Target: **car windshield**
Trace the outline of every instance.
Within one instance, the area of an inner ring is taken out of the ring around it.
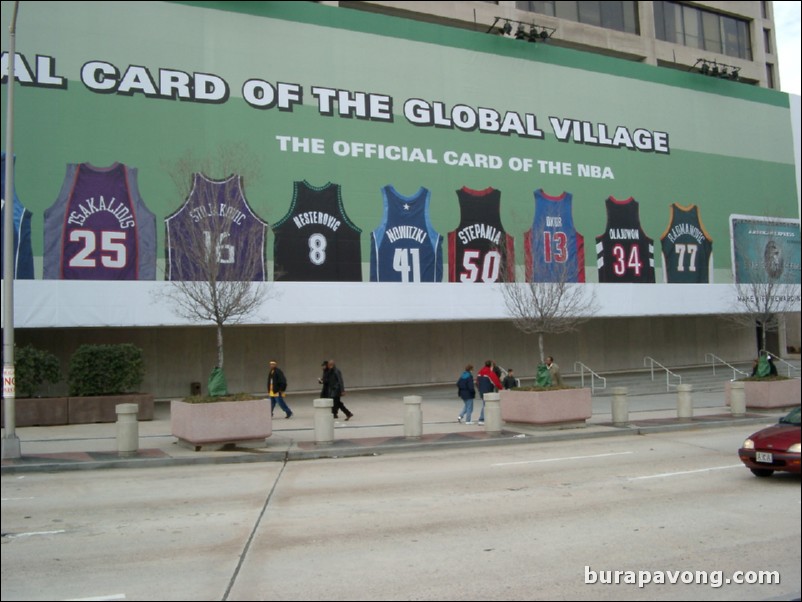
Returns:
[[[801,412],[801,407],[798,407],[793,410],[786,416],[780,419],[779,423],[786,424],[790,424],[796,426],[800,426],[801,424],[800,420]]]

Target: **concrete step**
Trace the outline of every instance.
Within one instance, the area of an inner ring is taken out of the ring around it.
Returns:
[[[594,396],[611,396],[613,387],[627,387],[629,395],[643,395],[672,393],[676,391],[676,384],[691,384],[694,391],[725,391],[725,383],[735,378],[742,378],[752,370],[752,363],[735,363],[734,366],[741,372],[734,372],[730,367],[717,365],[714,372],[712,365],[670,368],[671,372],[681,377],[670,376],[667,382],[665,370],[654,368],[654,379],[649,369],[626,372],[618,372],[600,375],[606,378],[606,387],[602,389],[599,379],[594,379]],[[782,363],[778,363],[778,373],[783,376],[800,377],[800,360],[791,360],[792,368]],[[563,376],[563,380],[570,386],[579,387],[581,383],[580,374],[568,374]],[[586,372],[584,382],[585,387],[591,386],[590,377]],[[527,385],[532,381],[524,378],[522,384]]]

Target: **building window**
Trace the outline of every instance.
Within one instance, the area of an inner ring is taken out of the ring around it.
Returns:
[[[748,21],[704,10],[676,2],[656,1],[654,7],[656,35],[658,39],[686,46],[748,60],[753,60]]]
[[[768,8],[769,2],[765,1],[761,1],[760,3],[761,9],[761,15],[763,19],[768,19],[769,17],[769,10]]]
[[[776,87],[775,77],[774,72],[774,65],[769,63],[766,64],[766,69],[767,87],[773,89]]]
[[[771,37],[771,29],[763,29],[764,36],[764,40],[765,50],[766,54],[774,54]]]
[[[577,22],[635,34],[639,34],[639,27],[637,7],[637,2],[631,1],[553,1],[516,1],[516,7],[520,10],[537,13]]]

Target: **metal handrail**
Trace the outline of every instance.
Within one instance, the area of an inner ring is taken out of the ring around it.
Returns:
[[[728,367],[733,370],[733,376],[732,381],[737,379],[736,373],[748,377],[750,374],[737,368],[714,354],[710,353],[705,353],[705,362],[709,362],[712,363],[713,373],[715,376],[716,362],[718,362]]]
[[[666,383],[667,391],[670,391],[670,387],[679,385],[673,385],[670,381],[671,376],[675,377],[679,380],[678,384],[682,384],[682,380],[681,376],[673,372],[666,367],[649,356],[644,356],[644,366],[646,366],[646,362],[649,361],[651,365],[651,380],[654,381],[654,366],[657,365],[666,372]]]
[[[595,372],[588,366],[581,362],[578,361],[574,363],[574,372],[576,372],[578,366],[580,373],[581,385],[584,389],[584,372],[587,371],[590,373],[591,377],[590,386],[591,384],[592,395],[595,391],[594,378],[596,378],[603,382],[602,383],[601,389],[606,389],[606,378],[601,376]]]
[[[783,364],[787,365],[787,372],[789,379],[791,376],[791,370],[798,371],[801,369],[799,368],[777,356],[777,355],[762,348],[759,353],[760,354],[766,353],[772,357],[772,361],[778,361]]]

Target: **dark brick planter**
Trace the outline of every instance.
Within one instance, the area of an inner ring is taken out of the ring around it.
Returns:
[[[117,418],[115,405],[127,403],[137,403],[139,407],[137,418],[141,421],[148,421],[153,419],[154,409],[154,396],[150,394],[129,394],[125,395],[82,397],[70,397],[68,401],[69,405],[69,424],[103,423],[108,422],[116,422]]]
[[[16,398],[15,403],[15,427],[117,422],[116,405],[126,403],[137,403],[139,407],[137,416],[139,421],[148,421],[153,419],[154,411],[154,396],[150,394],[129,394],[113,396],[41,398]],[[5,426],[4,407],[1,425]]]
[[[54,397],[52,398],[15,398],[15,427],[65,425],[69,423],[68,397]],[[2,417],[2,426],[5,427],[5,409],[3,406]]]

